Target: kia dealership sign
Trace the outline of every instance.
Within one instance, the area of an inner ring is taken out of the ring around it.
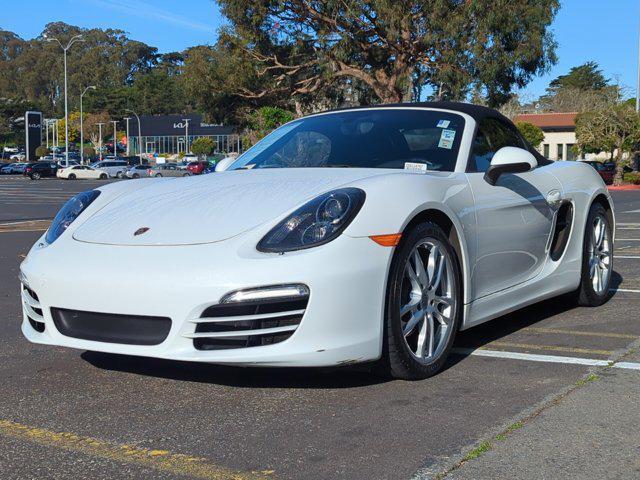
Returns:
[[[31,162],[36,160],[35,150],[42,144],[42,122],[43,118],[41,112],[27,111],[25,114],[25,147],[26,161]]]

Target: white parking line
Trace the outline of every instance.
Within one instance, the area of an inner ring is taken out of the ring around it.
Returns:
[[[625,238],[616,238],[616,242],[621,241],[640,241],[640,239],[636,239],[632,238],[629,239]]]
[[[640,256],[636,256],[632,255],[628,256],[622,255],[615,255],[614,253],[614,257],[618,259],[640,259]]]
[[[533,354],[514,352],[491,350],[464,348],[454,348],[452,352],[468,355],[495,358],[502,358],[529,361],[537,362],[595,366],[610,366],[613,368],[636,370],[640,370],[640,363],[628,362],[611,363],[610,361],[606,360],[562,356]]]
[[[640,290],[636,289],[632,289],[614,288],[610,288],[609,291],[612,292],[616,292],[635,293],[640,293]]]

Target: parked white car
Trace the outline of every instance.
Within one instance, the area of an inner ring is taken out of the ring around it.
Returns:
[[[317,114],[295,120],[275,130],[238,158],[228,169],[215,174],[144,182],[117,182],[76,195],[63,206],[44,235],[38,239],[21,266],[23,333],[29,341],[94,351],[188,361],[253,366],[326,366],[376,361],[380,371],[397,378],[416,379],[432,376],[444,366],[457,332],[550,297],[568,293],[582,306],[598,306],[609,300],[612,275],[615,223],[612,197],[594,168],[581,162],[552,162],[533,150],[511,121],[493,109],[460,103],[438,102],[356,108]],[[130,295],[141,286],[151,295]],[[92,284],[79,295],[75,286]]]
[[[58,170],[56,177],[70,180],[83,179],[107,179],[108,175],[105,171],[96,169],[86,165],[78,165]]]
[[[126,160],[102,160],[104,161],[97,162],[91,165],[92,167],[106,172],[110,177],[115,178],[122,178],[130,167]]]

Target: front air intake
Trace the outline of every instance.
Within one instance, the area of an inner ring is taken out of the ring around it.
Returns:
[[[272,290],[268,293],[274,293],[275,297],[269,297],[260,289],[261,294],[251,295],[260,290],[234,292],[235,297],[228,296],[224,298],[238,298],[242,299],[210,306],[203,311],[199,319],[190,320],[196,324],[195,333],[184,335],[193,339],[194,348],[201,350],[214,350],[246,348],[276,344],[286,340],[293,334],[302,320],[309,298],[309,290],[305,287],[299,289],[290,295],[285,295],[278,291]]]

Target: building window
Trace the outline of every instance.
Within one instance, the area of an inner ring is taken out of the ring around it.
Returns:
[[[543,155],[545,158],[549,158],[550,152],[550,145],[548,144],[543,144]]]
[[[575,144],[567,144],[567,160],[576,160],[576,156],[573,149],[574,145]]]
[[[557,160],[563,160],[563,151],[564,145],[562,144],[557,144]]]

